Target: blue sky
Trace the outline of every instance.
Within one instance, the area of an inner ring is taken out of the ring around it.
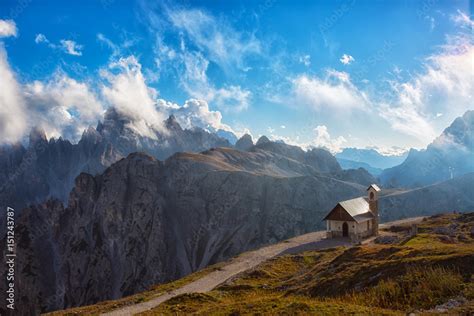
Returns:
[[[42,125],[50,135],[77,139],[84,128],[100,119],[106,107],[115,106],[134,119],[136,131],[145,134],[150,133],[150,128],[160,129],[162,120],[173,112],[185,127],[197,126],[231,130],[239,135],[248,131],[255,137],[262,135],[303,146],[323,146],[335,152],[344,147],[375,147],[384,152],[395,152],[402,148],[426,146],[456,117],[473,108],[473,61],[471,2],[427,0],[417,1],[283,1],[279,0],[253,1],[184,1],[180,2],[154,1],[124,1],[114,0],[70,2],[59,1],[7,0],[0,4],[0,82],[5,87],[0,94],[0,135],[4,143],[22,139],[32,125]]]

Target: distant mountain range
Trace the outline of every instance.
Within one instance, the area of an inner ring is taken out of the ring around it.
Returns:
[[[345,165],[363,167],[368,165],[375,170],[382,170],[388,168],[393,167],[400,164],[407,158],[408,152],[398,155],[383,155],[374,149],[346,148],[344,148],[342,152],[338,153],[335,155],[338,161],[343,161]]]
[[[468,111],[461,117],[456,118],[450,126],[424,150],[419,151],[412,149],[403,163],[399,165],[385,170],[380,174],[379,178],[382,184],[386,187],[404,187],[411,188],[423,186],[454,178],[474,171],[474,111]]]
[[[362,168],[366,170],[372,175],[376,177],[380,175],[382,173],[383,169],[377,168],[374,167],[368,164],[368,163],[350,160],[345,159],[341,158],[337,158],[337,160],[340,165],[342,169],[355,169]]]

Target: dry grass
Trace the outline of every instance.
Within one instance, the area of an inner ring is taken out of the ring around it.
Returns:
[[[351,294],[343,296],[342,301],[349,302],[356,305],[374,306],[384,308],[398,310],[423,309],[427,309],[442,303],[448,298],[456,296],[463,292],[464,288],[462,276],[457,272],[441,267],[431,267],[427,268],[417,267],[408,269],[407,273],[397,277],[385,280],[381,280],[378,284],[363,291],[353,291]]]
[[[460,217],[453,215],[447,215],[426,220],[419,227],[421,233],[411,238],[405,238],[400,245],[367,245],[348,249],[338,248],[321,251],[314,251],[275,258],[264,263],[222,286],[198,298],[192,295],[179,296],[162,304],[154,310],[142,315],[182,314],[203,315],[241,315],[254,314],[271,315],[278,314],[305,315],[309,314],[328,315],[346,314],[365,315],[402,315],[414,310],[427,310],[445,302],[451,298],[461,295],[469,300],[467,304],[455,309],[463,313],[472,311],[471,307],[474,299],[472,276],[474,272],[474,241],[471,237],[461,242],[456,239],[455,243],[445,242],[434,232],[437,227],[458,223],[455,234],[465,234],[472,226],[474,220],[461,223]],[[393,228],[403,234],[406,230]]]

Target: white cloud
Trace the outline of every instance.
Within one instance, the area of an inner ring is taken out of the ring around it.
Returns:
[[[29,126],[41,126],[49,137],[57,137],[62,136],[72,141],[78,141],[82,132],[90,126],[95,124],[102,116],[104,109],[101,103],[88,84],[76,81],[65,74],[61,72],[56,72],[47,82],[35,81],[24,86],[24,94],[28,107],[28,118],[30,122]]]
[[[394,130],[401,132],[407,135],[411,135],[424,142],[428,142],[434,138],[436,133],[435,133],[433,128],[425,118],[411,104],[402,104],[396,107],[392,107],[386,104],[382,104],[380,111],[380,116],[389,122]]]
[[[108,84],[102,86],[102,94],[107,102],[118,110],[122,114],[128,117],[131,121],[129,127],[141,135],[155,139],[156,135],[155,131],[167,132],[162,123],[166,118],[163,112],[158,111],[155,102],[157,95],[156,90],[147,86],[146,82],[141,70],[141,65],[134,56],[125,58],[121,58],[119,61],[110,63],[108,69],[101,72],[101,75],[107,80]]]
[[[226,21],[218,19],[211,15],[201,10],[194,9],[190,10],[175,10],[171,8],[166,8],[169,20],[179,30],[184,32],[188,37],[201,51],[205,52],[209,59],[226,70],[236,67],[242,70],[249,70],[245,63],[245,59],[249,56],[261,53],[261,42],[252,34],[246,34],[239,32],[229,25]]]
[[[42,127],[49,137],[63,136],[73,141],[78,140],[83,130],[91,124],[95,124],[103,111],[102,106],[87,84],[78,82],[63,73],[58,72],[45,82],[36,81],[22,86],[16,81],[15,76],[8,64],[4,48],[0,46],[0,94],[0,138],[2,143],[20,142],[32,126]]]
[[[83,46],[78,44],[74,41],[70,40],[60,40],[61,46],[64,52],[65,52],[70,55],[78,56],[82,56],[82,52]]]
[[[180,107],[174,106],[167,106],[170,114],[174,114],[179,124],[184,128],[200,127],[212,132],[220,129],[228,131],[233,131],[228,125],[222,123],[222,114],[218,111],[211,111],[207,102],[203,100],[191,99],[186,101],[184,105]]]
[[[459,11],[458,9],[456,14],[451,16],[452,21],[459,26],[464,27],[471,29],[474,27],[474,23],[468,15],[460,10]]]
[[[0,126],[0,143],[11,143],[20,140],[24,133],[27,127],[26,116],[26,111],[22,96],[20,87],[8,63],[6,53],[2,43],[0,43]]]
[[[15,22],[12,20],[1,20],[0,18],[0,38],[5,37],[12,37],[10,36],[16,37],[18,32]]]
[[[105,44],[108,48],[112,50],[112,57],[114,57],[120,55],[121,51],[119,46],[112,42],[111,40],[101,33],[98,33],[97,35],[97,39],[100,43]]]
[[[299,62],[303,64],[308,67],[311,65],[311,59],[310,55],[303,55],[305,56],[300,56],[299,58]]]
[[[321,147],[326,149],[333,153],[336,153],[342,150],[342,145],[348,141],[342,136],[336,138],[332,138],[329,133],[327,127],[324,125],[318,125],[314,130],[316,133],[315,139],[313,140],[312,144],[317,147]]]
[[[62,39],[59,44],[55,44],[49,41],[47,37],[44,34],[40,33],[35,36],[35,43],[38,44],[45,44],[49,47],[53,49],[57,49],[62,51],[67,54],[75,56],[82,56],[82,52],[83,46],[76,43],[75,41]]]
[[[158,98],[158,92],[146,84],[141,65],[135,57],[122,58],[109,64],[107,68],[102,69],[100,73],[105,82],[97,88],[100,93],[95,93],[95,89],[87,82],[80,82],[71,78],[65,73],[59,70],[46,80],[27,83],[23,86],[18,83],[7,60],[7,56],[2,44],[0,43],[0,109],[0,143],[9,143],[21,140],[32,126],[42,127],[46,132],[48,137],[57,137],[62,136],[72,141],[77,141],[84,130],[102,118],[107,106],[113,106],[123,115],[130,119],[128,126],[141,135],[156,139],[156,132],[168,133],[163,123],[169,114],[174,114],[183,128],[201,127],[209,131],[224,130],[234,132],[230,127],[222,122],[222,114],[218,111],[212,111],[205,100],[191,99],[186,101],[183,106]],[[211,89],[212,97],[220,102],[240,94],[224,89]],[[49,42],[46,37],[38,36],[38,42]]]
[[[210,101],[214,100],[217,106],[222,109],[228,111],[241,112],[239,111],[246,110],[249,106],[249,101],[251,97],[251,92],[247,90],[243,89],[239,86],[230,85],[223,88],[218,89],[214,91],[214,98]]]
[[[36,35],[35,39],[35,43],[39,44],[40,43],[49,43],[49,41],[44,34],[40,33]]]
[[[473,68],[474,48],[469,38],[462,36],[456,36],[448,38],[448,44],[444,45],[438,53],[427,58],[424,64],[424,71],[414,75],[408,82],[392,82],[393,97],[383,101],[379,114],[390,123],[393,129],[415,137],[425,143],[429,143],[439,132],[435,127],[435,122],[441,128],[445,127],[457,116],[461,115],[473,105],[472,96],[474,92],[474,79],[472,71],[465,71]],[[441,116],[436,113],[447,113]]]
[[[292,80],[293,89],[293,93],[297,103],[306,105],[318,110],[326,108],[331,109],[343,110],[350,109],[365,109],[368,105],[368,101],[366,95],[355,87],[352,83],[348,74],[344,72],[339,72],[332,70],[328,70],[325,78],[321,79],[317,77],[311,77],[307,75],[302,75]]]
[[[340,57],[340,62],[344,64],[344,65],[348,65],[355,61],[355,58],[354,60],[353,56],[347,54],[343,54],[341,58]]]
[[[251,96],[251,92],[238,86],[231,85],[218,88],[208,81],[207,72],[209,61],[200,53],[195,53],[183,52],[182,56],[184,64],[184,68],[181,80],[182,86],[191,97],[205,100],[210,103],[212,102],[216,104],[216,106],[223,110],[236,112],[244,110],[248,108]]]

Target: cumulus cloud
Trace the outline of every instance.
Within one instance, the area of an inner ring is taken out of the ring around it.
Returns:
[[[42,127],[50,138],[62,136],[74,141],[78,139],[85,128],[91,124],[95,124],[102,114],[103,108],[98,100],[87,84],[78,82],[63,73],[58,72],[45,82],[35,81],[31,83],[27,83],[23,86],[18,83],[13,72],[8,64],[4,47],[0,46],[0,94],[0,138],[2,143],[10,143],[22,140],[31,127],[36,126]]]
[[[328,131],[327,127],[324,125],[318,125],[314,130],[316,134],[312,144],[317,147],[321,147],[326,149],[333,153],[337,153],[337,152],[341,151],[343,144],[348,141],[342,136],[336,138],[332,138]]]
[[[9,37],[14,36],[12,37],[16,37],[18,32],[15,22],[12,20],[1,20],[0,18],[0,38]]]
[[[88,126],[96,124],[98,120],[103,116],[104,109],[101,103],[89,85],[71,78],[62,72],[57,72],[48,80],[44,82],[36,81],[29,83],[24,86],[24,96],[28,106],[28,117],[30,126],[41,126],[49,137],[57,137],[62,136],[72,141],[78,141],[82,133]]]
[[[203,100],[191,99],[186,101],[184,105],[180,107],[174,106],[168,106],[170,109],[169,113],[175,115],[178,122],[183,128],[189,129],[193,127],[200,127],[212,132],[220,129],[228,131],[233,131],[228,125],[222,123],[222,114],[218,111],[211,111],[207,102]]]
[[[311,77],[307,75],[301,75],[292,80],[292,91],[297,103],[306,105],[318,110],[326,108],[339,110],[354,109],[365,109],[368,104],[368,100],[365,94],[353,85],[348,74],[344,72],[339,72],[332,70],[328,70],[325,78]]]
[[[18,141],[23,135],[27,127],[25,105],[21,93],[20,87],[8,63],[6,53],[2,43],[0,43],[0,126],[0,143],[10,143]]]
[[[115,107],[120,113],[128,117],[131,121],[129,127],[139,134],[155,139],[156,135],[155,131],[167,132],[162,123],[166,118],[164,114],[157,110],[155,100],[157,97],[157,91],[147,86],[146,82],[141,70],[141,65],[133,55],[126,58],[122,58],[115,62],[110,63],[108,69],[104,69],[101,73],[102,77],[106,79],[107,83],[103,85],[101,91],[105,99],[110,105]]]
[[[83,46],[78,44],[74,41],[70,40],[60,40],[61,48],[62,46],[63,51],[70,55],[78,56],[82,56],[82,52]]]
[[[356,60],[353,57],[353,56],[347,54],[343,54],[341,58],[340,57],[340,62],[344,64],[344,65],[348,65],[352,63],[352,62]]]

